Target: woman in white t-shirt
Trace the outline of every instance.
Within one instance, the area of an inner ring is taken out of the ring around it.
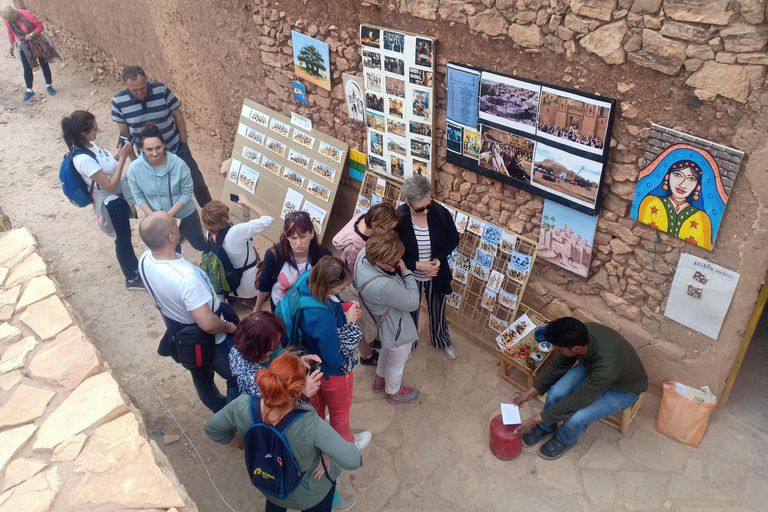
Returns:
[[[65,143],[73,156],[71,165],[81,176],[93,198],[93,204],[98,223],[104,232],[114,239],[117,260],[125,277],[127,289],[145,289],[138,272],[138,261],[132,245],[129,218],[136,218],[135,203],[126,176],[123,171],[129,155],[134,151],[127,141],[118,149],[117,158],[110,152],[98,146],[95,142],[99,129],[94,115],[86,111],[78,110],[62,119],[61,126]]]
[[[220,201],[213,200],[206,204],[200,215],[203,227],[207,230],[206,239],[212,242],[221,244],[232,265],[236,269],[247,268],[243,271],[240,284],[236,291],[236,297],[243,299],[251,299],[257,297],[256,275],[258,271],[256,264],[259,260],[259,256],[252,244],[252,237],[261,233],[270,227],[275,220],[266,211],[240,195],[238,203],[242,209],[242,223],[232,225],[229,220],[229,208]],[[255,213],[260,217],[250,220],[251,212]]]

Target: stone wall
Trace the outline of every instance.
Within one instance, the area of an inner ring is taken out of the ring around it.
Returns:
[[[454,206],[537,240],[543,205],[542,199],[445,162],[445,63],[454,61],[618,99],[618,107],[589,280],[542,262],[537,264],[523,301],[553,318],[566,314],[602,321],[621,331],[640,350],[655,386],[670,378],[695,386],[708,385],[717,392],[722,389],[768,267],[762,248],[768,241],[761,205],[768,203],[768,186],[763,178],[768,163],[763,142],[765,120],[763,83],[768,37],[764,0],[394,0],[277,2],[273,0],[225,0],[214,5],[167,0],[138,0],[119,17],[100,0],[70,3],[51,0],[26,0],[27,7],[50,22],[67,58],[83,57],[94,81],[114,76],[122,65],[142,63],[152,78],[167,83],[177,94],[189,119],[210,131],[211,138],[191,143],[229,153],[242,100],[245,96],[288,115],[292,110],[312,119],[316,128],[348,142],[355,149],[365,151],[365,128],[347,119],[342,92],[341,72],[361,74],[358,25],[368,23],[436,37],[436,197]],[[747,155],[734,185],[715,249],[711,253],[631,220],[627,215],[652,122],[745,151]],[[664,318],[665,302],[681,250],[742,273],[742,280],[718,341],[714,341]],[[290,33],[293,29],[327,42],[330,46],[333,89],[329,92],[306,83],[309,106],[294,102],[290,83],[294,77]],[[335,224],[350,217],[356,197],[356,183],[345,177],[332,214]]]

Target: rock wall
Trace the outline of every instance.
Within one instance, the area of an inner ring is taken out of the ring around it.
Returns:
[[[83,56],[94,81],[118,72],[122,65],[141,63],[153,78],[167,83],[178,95],[189,118],[210,132],[211,138],[192,143],[229,151],[242,99],[247,96],[287,115],[293,110],[312,119],[317,129],[349,142],[353,148],[364,151],[365,128],[348,120],[342,94],[341,72],[362,74],[357,28],[363,22],[437,37],[436,98],[436,196],[447,203],[537,239],[543,200],[445,162],[445,63],[455,61],[615,98],[619,101],[589,280],[539,262],[523,301],[552,317],[568,314],[601,321],[621,331],[641,351],[654,385],[673,378],[695,386],[707,384],[718,393],[722,388],[751,313],[768,264],[762,248],[768,240],[762,207],[768,200],[763,174],[767,166],[762,132],[765,125],[763,81],[768,60],[764,0],[350,0],[277,2],[273,0],[225,0],[214,5],[167,0],[138,0],[120,14],[99,0],[68,3],[51,0],[26,0],[27,7],[49,21],[67,56]],[[628,218],[629,206],[652,122],[743,150],[748,154],[735,182],[714,252],[699,249]],[[691,253],[741,273],[742,279],[718,341],[711,340],[662,316],[680,251]],[[329,43],[334,85],[331,93],[306,83],[309,106],[294,102],[290,83],[294,77],[290,33],[293,29]],[[346,177],[332,214],[339,220],[350,217],[358,183]]]

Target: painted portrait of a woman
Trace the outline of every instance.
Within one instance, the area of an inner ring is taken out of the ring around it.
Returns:
[[[728,196],[723,186],[716,162],[707,152],[686,144],[677,144],[670,147],[665,151],[640,173],[630,216],[643,223],[701,247],[712,250]]]

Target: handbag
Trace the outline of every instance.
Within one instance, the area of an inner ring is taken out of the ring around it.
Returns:
[[[171,356],[186,369],[192,369],[211,364],[215,361],[216,351],[215,336],[204,331],[196,324],[187,325],[176,331],[172,327],[160,308],[158,300],[151,287],[149,281],[145,279],[145,285],[153,298],[156,307],[160,312],[167,329],[167,333],[172,341]],[[146,277],[144,270],[144,260],[141,260],[141,274]],[[176,354],[172,353],[175,348]]]

